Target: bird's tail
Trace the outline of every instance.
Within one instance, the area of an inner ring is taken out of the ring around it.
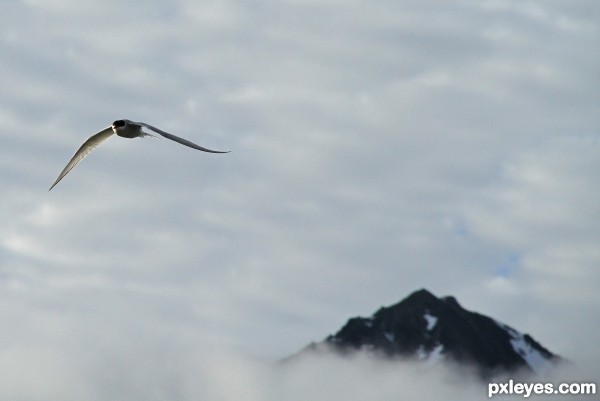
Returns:
[[[159,139],[159,137],[155,135],[142,131],[140,131],[141,135],[140,136],[141,138],[146,137],[150,137]]]

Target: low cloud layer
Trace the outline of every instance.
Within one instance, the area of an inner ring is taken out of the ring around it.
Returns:
[[[118,349],[104,349],[100,343],[95,352],[102,351],[104,357],[98,358],[89,351],[80,350],[81,355],[75,355],[65,351],[74,349],[73,345],[53,351],[36,347],[4,354],[3,362],[10,362],[13,369],[1,371],[7,384],[2,388],[5,399],[25,399],[96,400],[113,399],[154,401],[163,399],[188,400],[242,399],[251,401],[340,400],[361,401],[366,399],[378,401],[407,397],[428,400],[450,399],[479,400],[487,399],[490,391],[495,391],[494,384],[518,383],[552,385],[556,388],[563,383],[593,383],[598,376],[597,366],[565,365],[549,375],[537,378],[514,374],[485,382],[479,381],[468,367],[442,364],[427,367],[423,365],[398,361],[382,360],[364,353],[343,357],[332,354],[306,355],[283,364],[245,357],[236,352],[196,347],[189,343],[185,349],[162,343],[131,343]],[[593,399],[593,395],[570,394],[552,395],[543,394],[543,399]],[[523,394],[504,394],[496,396],[511,400],[524,399]],[[533,399],[541,397],[531,393]]]

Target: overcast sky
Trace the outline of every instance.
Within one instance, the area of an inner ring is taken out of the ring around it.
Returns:
[[[331,389],[313,384],[325,372],[341,369],[338,360],[312,370],[305,366],[287,377],[273,376],[266,365],[338,330],[351,316],[365,316],[424,287],[439,296],[454,295],[465,308],[487,314],[531,335],[549,349],[587,367],[599,362],[600,292],[600,5],[597,1],[445,0],[344,0],[230,1],[4,0],[0,2],[0,354],[0,391],[7,400],[60,400],[317,399]],[[48,189],[83,140],[121,118],[146,122],[211,149],[232,150],[229,154],[201,153],[165,139],[109,139],[48,193]],[[370,399],[388,399],[412,379],[387,369],[368,383],[383,389]],[[365,377],[352,370],[345,378]]]

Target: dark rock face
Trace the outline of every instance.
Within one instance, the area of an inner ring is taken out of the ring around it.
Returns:
[[[366,318],[358,317],[350,319],[337,333],[326,338],[323,343],[337,351],[345,353],[360,350],[365,350],[381,354],[388,357],[400,357],[437,362],[443,360],[452,361],[474,365],[483,377],[524,369],[539,373],[547,370],[560,359],[531,338],[489,317],[463,309],[454,297],[438,298],[423,288],[413,293],[397,304],[379,309],[372,317]],[[314,351],[319,347],[313,346]]]

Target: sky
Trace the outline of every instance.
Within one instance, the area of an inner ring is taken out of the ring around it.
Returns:
[[[446,0],[354,0],[214,1],[0,0],[0,185],[0,392],[5,400],[279,400],[392,398],[405,390],[429,400],[448,393],[469,399],[487,398],[480,388],[420,383],[410,369],[357,358],[351,365],[327,358],[280,371],[271,364],[338,330],[350,316],[367,316],[423,287],[439,296],[454,295],[465,308],[486,314],[529,334],[552,351],[570,359],[583,373],[573,379],[598,378],[600,311],[600,91],[600,4],[596,1]],[[145,122],[211,149],[230,150],[228,154],[201,153],[168,140],[111,138],[83,161],[51,191],[47,190],[84,139],[122,118]]]

